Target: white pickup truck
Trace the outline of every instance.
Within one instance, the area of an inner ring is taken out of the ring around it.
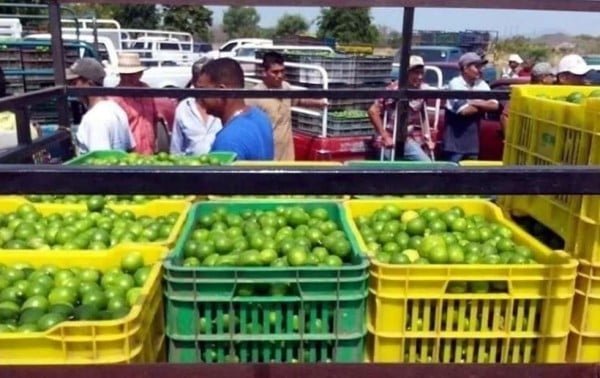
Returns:
[[[151,87],[156,88],[184,88],[189,82],[191,78],[191,66],[163,65],[160,61],[156,61],[157,66],[149,66],[147,70],[143,73],[142,80]],[[104,85],[108,87],[113,87],[117,85],[119,81],[118,66],[118,52],[110,38],[104,37],[98,37],[97,42],[97,50],[107,71],[107,76],[105,79]],[[46,40],[50,39],[50,34],[33,34],[25,37],[25,39],[41,39]],[[93,45],[94,41],[92,36],[84,36],[79,37],[80,41]],[[63,34],[63,40],[77,40],[76,35],[67,34]]]
[[[235,51],[241,47],[245,45],[273,45],[273,41],[269,39],[251,38],[242,38],[230,40],[220,46],[218,50],[211,51],[205,54],[205,58],[209,60],[228,57],[231,58],[235,56]]]

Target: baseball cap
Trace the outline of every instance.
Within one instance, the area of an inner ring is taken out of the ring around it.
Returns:
[[[579,75],[579,76],[587,74],[591,70],[588,66],[584,59],[580,56],[576,54],[571,54],[563,57],[558,64],[558,68],[557,72],[562,73],[569,72],[575,75]]]
[[[469,52],[464,54],[460,57],[458,62],[459,66],[459,67],[463,68],[468,66],[472,64],[475,64],[484,65],[488,63],[488,61],[484,59],[479,55],[473,52]]]
[[[523,63],[523,59],[517,54],[510,54],[509,57],[508,61],[511,62],[515,62],[519,64],[521,64]]]
[[[408,69],[410,70],[417,67],[423,67],[425,64],[423,58],[417,55],[411,55],[409,61],[409,65]]]
[[[78,60],[73,63],[70,67],[66,69],[66,80],[72,80],[81,77],[92,81],[101,85],[106,75],[104,68],[101,63],[94,59],[85,57]]]
[[[551,75],[555,74],[555,70],[553,68],[550,63],[545,62],[541,62],[534,65],[531,71],[532,76],[536,76]]]

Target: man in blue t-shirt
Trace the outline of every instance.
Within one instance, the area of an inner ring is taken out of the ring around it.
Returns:
[[[208,113],[222,120],[223,129],[217,133],[211,151],[227,151],[236,153],[239,160],[274,160],[274,142],[272,126],[268,116],[258,108],[247,106],[242,98],[234,98],[222,97],[220,98],[203,98],[199,100]],[[221,58],[209,62],[204,65],[197,80],[193,85],[197,88],[224,88],[239,89],[244,88],[244,76],[242,68],[235,60],[228,58]]]

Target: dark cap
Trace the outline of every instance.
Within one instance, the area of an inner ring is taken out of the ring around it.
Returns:
[[[95,82],[93,83],[102,84],[104,79],[106,75],[104,68],[101,63],[94,59],[86,57],[87,58],[82,58],[73,63],[70,67],[66,69],[66,80],[72,80],[81,77],[89,80]]]

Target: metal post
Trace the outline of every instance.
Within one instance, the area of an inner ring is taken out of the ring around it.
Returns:
[[[14,109],[15,113],[16,120],[17,126],[17,139],[18,145],[27,145],[32,143],[32,139],[30,129],[30,120],[29,111],[27,105],[23,105],[25,106],[20,106]]]
[[[60,86],[66,86],[65,73],[65,66],[61,24],[61,15],[60,6],[57,0],[51,0],[48,2],[49,12],[49,24],[51,36],[52,51],[53,67],[54,71],[55,85]],[[57,101],[58,122],[59,126],[69,127],[68,100],[66,94],[58,96]]]
[[[408,70],[412,40],[414,17],[414,7],[405,7],[403,10],[402,44],[400,58],[400,67],[398,84],[399,90],[407,89],[408,80]],[[401,159],[404,155],[404,146],[407,135],[408,108],[409,104],[408,99],[405,98],[397,102],[396,112],[397,126],[398,130],[395,141],[395,156]]]
[[[18,146],[28,146],[32,144],[32,139],[30,125],[30,119],[29,110],[27,105],[23,105],[15,108],[14,110],[16,119],[17,127],[17,140]],[[34,164],[33,154],[29,155],[20,157],[19,163],[30,164]]]

